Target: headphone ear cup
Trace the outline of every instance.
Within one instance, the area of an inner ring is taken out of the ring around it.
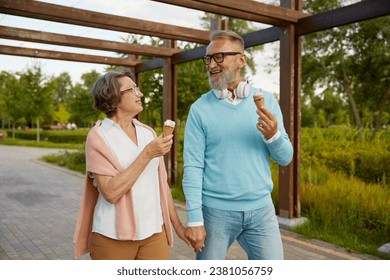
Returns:
[[[250,87],[248,83],[246,82],[240,82],[237,87],[235,91],[236,96],[240,98],[244,98],[248,96],[250,91]]]

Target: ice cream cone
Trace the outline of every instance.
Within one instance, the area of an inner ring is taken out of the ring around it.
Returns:
[[[175,122],[174,122],[171,120],[167,120],[164,122],[163,131],[163,137],[167,136],[173,133],[175,126]]]
[[[260,110],[261,107],[264,107],[264,96],[260,93],[255,93],[253,96],[254,101],[258,109]]]

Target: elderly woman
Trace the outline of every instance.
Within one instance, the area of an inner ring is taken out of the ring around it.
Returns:
[[[190,243],[185,237],[185,229],[180,223],[167,181],[167,174],[162,156],[170,151],[174,136],[157,137],[152,129],[133,118],[143,110],[142,99],[143,95],[132,79],[128,77],[125,73],[110,71],[97,80],[92,91],[95,108],[106,114],[107,118],[97,122],[87,136],[86,147],[86,177],[80,211],[74,238],[76,258],[90,252],[91,259],[123,259],[134,260],[169,259],[169,245],[173,244],[172,224],[176,234],[188,244]]]

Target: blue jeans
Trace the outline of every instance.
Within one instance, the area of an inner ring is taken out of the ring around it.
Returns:
[[[247,254],[249,260],[280,260],[284,259],[283,249],[279,227],[273,203],[262,208],[251,211],[225,211],[203,206],[202,210],[204,219],[204,223],[207,235],[205,241],[205,247],[196,255],[196,259],[201,260],[223,260],[233,242],[237,240],[240,245]]]

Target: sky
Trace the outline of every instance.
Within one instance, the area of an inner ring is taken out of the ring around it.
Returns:
[[[202,29],[200,18],[204,12],[199,11],[147,0],[119,0],[115,1],[97,0],[44,0],[44,2],[100,12],[133,18],[163,23],[198,29]],[[0,71],[16,72],[25,70],[36,64],[40,65],[44,74],[48,76],[57,76],[63,72],[68,72],[72,79],[73,83],[80,82],[80,78],[82,74],[95,70],[100,73],[104,73],[106,65],[45,59],[40,59],[25,57],[4,55],[0,54]],[[121,37],[127,37],[127,33],[111,31],[94,28],[78,26],[9,15],[0,13],[0,25],[56,33],[107,40],[117,41],[121,41]],[[274,69],[270,74],[267,70],[267,65],[273,63],[273,56],[278,47],[278,42],[265,45],[264,50],[257,53],[255,58],[256,66],[256,75],[248,75],[249,80],[254,86],[265,89],[273,93],[279,93],[279,68]],[[46,49],[54,51],[71,52],[94,55],[109,56],[116,57],[115,53],[104,51],[67,47],[10,40],[0,38],[0,45],[13,46],[28,48]],[[264,26],[254,23],[254,27],[264,28]]]

